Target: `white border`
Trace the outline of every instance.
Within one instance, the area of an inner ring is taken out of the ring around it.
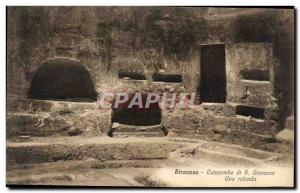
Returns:
[[[20,0],[6,0],[5,5],[53,5],[51,6],[58,5],[83,5],[87,6],[92,5],[107,5],[105,6],[114,5],[118,6],[122,5],[133,6],[142,5],[144,6],[163,5],[165,6],[170,5],[201,6],[256,6],[265,6],[270,5],[274,6],[291,5],[297,5],[297,0],[284,1],[264,0],[241,1],[241,0],[202,0],[203,1],[195,0],[184,1],[180,0],[171,0],[173,1],[168,0],[164,1],[160,0],[116,0],[103,1],[91,0],[76,0],[78,1],[70,0],[63,0],[65,1],[57,0],[46,1],[34,0],[29,0],[24,1]]]
[[[6,44],[3,42],[6,42],[6,6],[42,5],[45,6],[66,5],[73,6],[77,5],[80,6],[106,6],[113,5],[118,6],[122,5],[131,6],[131,5],[140,6],[161,5],[166,6],[170,5],[201,6],[285,6],[289,5],[299,7],[299,0],[280,1],[268,0],[253,0],[249,1],[229,0],[204,0],[200,1],[194,0],[185,1],[179,0],[170,1],[154,0],[149,1],[145,0],[141,1],[135,0],[111,0],[107,1],[87,0],[53,0],[49,1],[33,0],[28,1],[20,0],[5,0],[0,2],[0,16],[1,20],[0,35],[2,42],[0,45],[0,58],[2,63],[0,73],[0,89],[1,105],[0,112],[1,122],[0,120],[1,128],[1,133],[0,138],[1,142],[0,155],[2,155],[0,161],[0,169],[1,173],[0,180],[1,184],[0,185],[1,192],[5,192],[12,191],[5,187],[5,170],[6,172],[5,163],[6,147],[5,124],[6,120],[5,115],[5,103],[6,95],[5,97],[6,87],[6,67],[5,69],[6,61]],[[35,192],[52,192],[51,188],[47,189],[35,190]],[[58,192],[73,191],[78,191],[75,189],[70,190],[66,189],[64,190],[57,190]],[[18,190],[18,192],[26,192],[29,190]],[[299,83],[297,80],[297,89],[299,92]],[[163,192],[167,190],[156,190],[154,191]],[[88,188],[82,191],[85,192],[90,191]],[[297,56],[299,56],[299,49],[297,49]],[[134,191],[138,191],[129,189],[128,192]],[[299,25],[299,21],[297,18],[297,26]],[[297,74],[299,74],[299,67],[297,70]],[[96,190],[99,191],[109,191],[104,189],[105,190]],[[119,190],[108,190],[115,192]],[[297,36],[297,46],[299,39]],[[148,189],[145,189],[141,191],[148,191]],[[295,184],[299,185],[299,181]],[[185,190],[179,190],[183,192],[187,190]],[[297,122],[299,119],[297,115]],[[209,191],[214,193],[216,191]],[[299,180],[299,177],[295,178]]]

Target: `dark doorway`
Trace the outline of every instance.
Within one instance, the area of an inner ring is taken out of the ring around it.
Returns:
[[[28,94],[28,98],[35,99],[62,100],[72,101],[76,102],[78,101],[91,102],[97,100],[97,94],[94,87],[90,74],[86,68],[78,61],[66,58],[55,58],[44,63],[41,66],[33,77]]]
[[[214,44],[212,45],[205,45],[201,46],[201,67],[200,72],[201,70],[200,85],[200,96],[202,102],[225,103],[226,101],[226,81],[225,58],[225,44]]]

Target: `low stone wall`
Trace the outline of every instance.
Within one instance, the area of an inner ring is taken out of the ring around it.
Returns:
[[[171,111],[165,110],[163,111],[162,124],[168,132],[168,136],[178,136],[185,137],[209,139],[211,140],[239,144],[246,146],[256,146],[260,144],[271,142],[273,141],[273,136],[276,131],[275,126],[275,122],[271,120],[266,120],[254,119],[249,117],[239,116],[232,114],[234,107],[224,105],[223,108],[212,107],[208,108],[202,105],[196,108],[184,110],[176,109]],[[227,113],[222,114],[223,110]]]
[[[53,101],[45,101],[24,99],[22,100],[7,100],[7,106],[8,110],[7,115],[7,138],[17,140],[30,140],[30,137],[45,136],[98,136],[107,135],[111,125],[111,117],[112,113],[111,109],[102,109],[98,107],[96,103],[71,102]],[[162,109],[162,126],[166,131],[168,136],[175,136],[204,139],[240,144],[246,146],[255,146],[274,141],[273,137],[276,132],[276,123],[270,119],[256,119],[249,117],[235,115],[235,106],[226,104],[203,104],[195,106],[191,109]]]
[[[72,136],[76,135],[99,136],[107,133],[111,123],[111,109],[102,109],[98,108],[96,103],[83,103],[67,102],[49,101],[27,100],[20,100],[16,101],[8,101],[7,126],[7,137],[15,137],[24,135],[27,136],[48,136],[55,135]]]

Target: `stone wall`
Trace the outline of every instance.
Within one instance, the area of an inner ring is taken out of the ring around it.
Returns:
[[[227,68],[248,70],[257,64],[257,68],[265,70],[266,65],[271,65],[270,84],[256,84],[248,81],[232,80],[236,76],[228,73],[227,102],[269,106],[277,103],[278,109],[274,119],[283,120],[292,110],[293,106],[294,34],[294,10],[284,9],[201,8],[167,7],[8,7],[7,12],[7,92],[9,97],[26,98],[31,81],[35,73],[46,60],[57,57],[77,58],[89,70],[97,91],[101,93],[112,88],[121,88],[154,89],[158,87],[174,90],[171,86],[163,85],[158,86],[153,82],[151,77],[153,73],[158,72],[165,74],[181,74],[184,82],[178,86],[181,90],[196,91],[199,83],[200,69],[200,55],[199,45],[213,43],[226,43]],[[142,83],[132,83],[118,79],[118,71],[123,70],[142,72],[148,79]],[[236,57],[247,59],[236,61]]]
[[[269,75],[272,75],[274,67],[273,64],[273,45],[269,43],[240,43],[236,44],[230,44],[226,45],[226,53],[227,75],[227,101],[230,102],[239,103],[257,106],[264,106],[266,107],[274,105],[274,101],[271,101],[274,96],[274,88],[273,90],[274,81],[273,76],[269,77]],[[267,76],[270,78],[264,77],[258,77],[261,76]]]

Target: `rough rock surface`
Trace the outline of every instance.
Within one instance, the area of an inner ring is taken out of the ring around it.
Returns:
[[[79,137],[57,138],[44,138],[35,138],[30,142],[17,142],[9,141],[7,145],[8,146],[7,185],[14,185],[20,184],[25,185],[74,185],[97,186],[146,186],[150,187],[177,186],[185,186],[177,180],[177,177],[170,178],[174,172],[176,168],[197,168],[222,166],[227,167],[233,167],[262,168],[266,166],[276,169],[283,167],[292,168],[292,162],[293,158],[289,154],[283,153],[270,152],[210,141],[195,139],[167,137],[149,138],[115,138],[103,137],[85,138]],[[202,186],[206,184],[198,181],[191,186]],[[170,176],[165,176],[170,172]],[[162,176],[163,172],[167,172]]]
[[[110,119],[111,113],[110,109],[100,109],[96,103],[71,102],[35,100],[25,100],[17,101],[13,100],[8,102],[8,107],[10,111],[7,114],[7,137],[17,137],[21,135],[36,136],[46,136],[57,135],[74,136],[78,135],[97,136],[102,135],[107,133],[111,124],[111,120]]]

